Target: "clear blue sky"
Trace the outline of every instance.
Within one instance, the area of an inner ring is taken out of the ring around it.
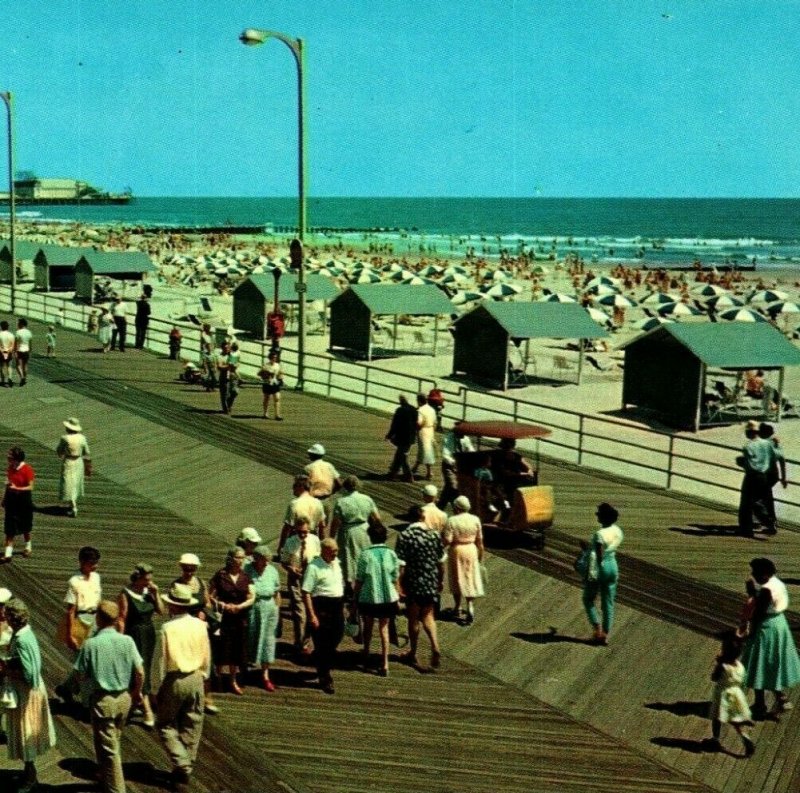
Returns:
[[[236,40],[244,26],[272,28],[307,40],[309,193],[319,196],[800,196],[800,57],[800,3],[793,0],[305,0],[276,0],[270,3],[241,0],[49,0],[42,2],[0,1],[4,33],[0,64],[0,90],[12,90],[16,105],[17,168],[34,170],[39,175],[81,178],[113,190],[130,184],[137,195],[289,196],[296,193],[296,85],[292,54],[276,40],[253,49]]]

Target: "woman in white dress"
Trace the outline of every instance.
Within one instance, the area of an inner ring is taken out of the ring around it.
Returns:
[[[113,320],[109,312],[106,308],[101,308],[101,312],[97,322],[98,340],[102,347],[104,353],[109,351],[110,346]]]
[[[7,679],[6,686],[16,700],[16,707],[6,709],[7,751],[9,760],[24,761],[23,784],[16,789],[22,793],[33,790],[37,783],[35,759],[56,745],[56,736],[48,702],[47,693],[41,673],[41,656],[38,642],[28,623],[28,609],[20,599],[12,598],[6,605],[6,617],[13,632],[9,652],[9,660],[1,662]]]
[[[417,424],[418,428],[417,441],[417,458],[411,473],[416,473],[420,465],[426,465],[426,480],[432,480],[431,470],[436,461],[434,443],[437,417],[435,409],[427,403],[427,397],[423,394],[417,394]]]
[[[477,516],[469,512],[471,506],[467,496],[460,496],[453,501],[454,515],[448,519],[443,534],[443,541],[448,550],[448,562],[449,582],[457,618],[471,624],[474,619],[474,600],[485,595],[481,565],[484,555],[484,550],[481,521]],[[466,615],[461,610],[462,597],[466,600]]]
[[[62,462],[59,497],[60,501],[69,505],[67,514],[75,518],[78,514],[77,501],[84,493],[84,480],[87,465],[91,466],[90,452],[87,440],[83,434],[79,419],[72,417],[63,422],[66,432],[61,438],[56,451]]]

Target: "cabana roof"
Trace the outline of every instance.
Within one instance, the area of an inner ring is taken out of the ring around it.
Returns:
[[[350,287],[343,295],[350,293],[358,298],[369,310],[374,315],[426,315],[431,316],[453,313],[453,306],[447,297],[438,287],[430,285],[386,284],[357,284]]]
[[[307,274],[305,279],[307,287],[306,299],[310,301],[317,300],[330,300],[336,297],[340,291],[334,282],[326,276],[317,274]],[[279,301],[286,303],[297,302],[298,296],[295,287],[298,277],[293,273],[282,273],[279,282]],[[274,299],[274,276],[268,273],[258,274],[249,275],[243,285],[248,281],[268,300]]]
[[[41,244],[26,240],[15,239],[15,255],[18,260],[31,260],[38,252],[42,246]],[[5,258],[10,257],[11,243],[9,239],[0,239],[0,254]]]
[[[626,349],[646,339],[650,341],[668,341],[672,339],[685,347],[707,366],[732,369],[777,368],[800,364],[800,351],[778,330],[768,323],[721,322],[681,323],[676,322],[660,326],[621,345],[619,349]]]
[[[138,251],[113,251],[109,252],[89,250],[78,254],[78,260],[86,262],[94,274],[107,275],[153,272],[156,271],[156,267],[145,253]]]
[[[600,338],[608,336],[608,332],[593,320],[584,308],[574,303],[524,302],[486,302],[457,320],[456,325],[479,312],[487,312],[513,339],[546,338]]]

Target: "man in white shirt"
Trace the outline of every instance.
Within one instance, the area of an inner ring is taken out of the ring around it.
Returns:
[[[170,620],[163,624],[156,639],[151,671],[151,689],[156,699],[156,725],[165,748],[173,764],[172,778],[177,790],[188,785],[195,764],[202,731],[204,708],[204,681],[210,676],[211,654],[207,627],[204,622],[188,613],[188,609],[199,604],[188,585],[174,582],[168,593],[161,598],[168,606]]]
[[[326,694],[335,694],[331,671],[333,667],[337,648],[343,636],[344,630],[344,580],[338,556],[338,545],[334,539],[328,538],[321,543],[321,555],[310,562],[305,572],[302,584],[302,589],[306,609],[313,633],[316,663],[320,686]]]
[[[293,493],[294,497],[289,503],[286,511],[278,549],[279,554],[282,549],[284,543],[293,530],[298,517],[308,520],[310,531],[321,538],[325,535],[326,523],[325,508],[321,501],[310,494],[310,484],[308,476],[304,474],[295,477],[293,484]]]
[[[18,329],[15,335],[15,343],[14,347],[18,373],[20,378],[19,385],[23,387],[26,383],[28,362],[30,357],[32,334],[30,330],[26,319],[20,318],[18,321]]]
[[[302,583],[307,568],[311,561],[320,556],[321,550],[320,539],[315,535],[310,533],[308,520],[298,517],[294,527],[294,534],[287,538],[280,555],[281,563],[287,574],[287,586],[294,631],[294,648],[301,655],[307,656],[311,654],[310,649],[307,613],[302,591]]]
[[[438,494],[438,490],[436,486],[432,484],[428,484],[422,490],[424,502],[421,508],[422,521],[428,529],[441,533],[444,529],[448,518],[447,514],[435,504]]]
[[[114,350],[118,343],[120,352],[125,352],[125,347],[127,328],[127,307],[120,296],[117,296],[111,310],[112,317],[114,324],[112,331],[111,342],[111,349]]]
[[[0,387],[11,387],[13,384],[10,375],[9,367],[12,359],[15,345],[15,339],[14,334],[9,331],[9,323],[4,320],[0,322]]]
[[[459,421],[445,436],[442,443],[442,458],[441,467],[444,484],[437,506],[442,509],[459,495],[458,486],[456,455],[460,452],[472,452],[476,450],[470,440],[463,432],[459,431]]]
[[[307,450],[310,461],[305,467],[305,472],[309,478],[310,492],[315,498],[326,499],[341,487],[341,478],[335,467],[324,458],[326,451],[322,443],[316,443]]]

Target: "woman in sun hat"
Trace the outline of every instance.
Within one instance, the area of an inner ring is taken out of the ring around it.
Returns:
[[[56,453],[62,461],[59,495],[60,501],[69,505],[67,514],[75,518],[78,513],[77,504],[78,498],[84,494],[84,477],[91,474],[91,456],[87,440],[83,433],[79,420],[73,416],[63,422],[66,432],[61,438],[57,448]]]
[[[236,540],[235,545],[243,549],[245,553],[246,562],[251,562],[253,557],[253,552],[255,548],[263,542],[259,532],[254,527],[245,527],[240,533]]]

